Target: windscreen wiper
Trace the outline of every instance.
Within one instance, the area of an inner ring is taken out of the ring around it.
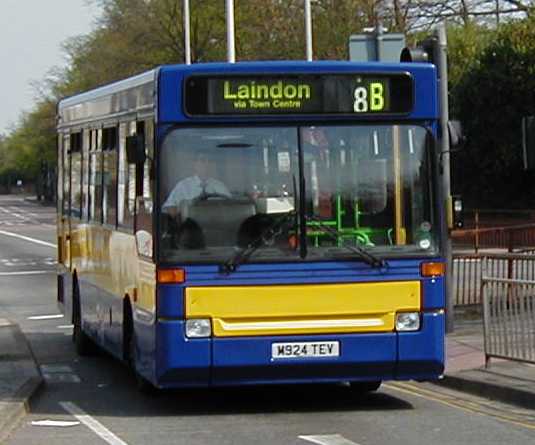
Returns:
[[[347,249],[356,254],[365,262],[371,266],[375,268],[382,268],[387,266],[386,261],[368,252],[364,249],[360,247],[349,244],[345,241],[341,233],[337,230],[331,227],[324,224],[322,220],[313,216],[307,215],[307,220],[315,223],[314,227],[316,227],[328,235],[329,235],[335,240],[339,242],[341,241],[341,246]]]
[[[231,258],[220,265],[220,272],[228,275],[236,270],[239,265],[247,261],[254,252],[262,246],[269,245],[274,241],[276,237],[283,233],[289,224],[295,225],[296,212],[293,210],[286,213],[280,218],[262,232],[257,238],[252,241],[245,247],[238,250]]]

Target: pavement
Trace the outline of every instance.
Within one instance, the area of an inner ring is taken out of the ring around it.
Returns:
[[[43,380],[28,342],[17,324],[13,323],[0,317],[0,443],[2,443],[25,415],[29,408],[29,401],[42,385]]]
[[[525,408],[535,409],[535,364],[525,363],[510,360],[491,358],[486,367],[485,360],[483,330],[483,323],[480,311],[472,309],[467,310],[457,309],[454,324],[454,332],[446,336],[446,368],[444,378],[438,382],[439,385]]]
[[[505,360],[491,360],[489,367],[485,368],[485,361],[482,318],[477,311],[467,312],[457,309],[453,333],[447,335],[446,342],[447,365],[444,378],[436,383],[443,386],[529,409],[535,409],[535,364],[528,364]],[[0,318],[0,444],[28,412],[30,400],[43,385],[43,380],[29,344],[17,324]]]

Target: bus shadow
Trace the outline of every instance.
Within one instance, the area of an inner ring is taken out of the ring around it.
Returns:
[[[357,394],[351,391],[348,386],[324,384],[307,384],[305,385],[284,385],[251,387],[175,390],[161,393],[151,400],[151,406],[158,412],[162,413],[167,412],[172,415],[202,415],[235,414],[331,412],[336,411],[377,411],[406,410],[413,409],[412,404],[381,391]]]
[[[42,414],[66,414],[59,404],[60,401],[70,401],[78,405],[89,414],[96,415],[129,417],[140,416],[152,417],[279,413],[286,413],[412,410],[414,405],[395,396],[381,387],[377,392],[355,393],[347,385],[325,384],[278,385],[166,390],[156,390],[148,394],[137,391],[135,377],[126,366],[103,353],[90,357],[79,358],[74,355],[70,338],[57,334],[41,334],[38,339],[31,335],[34,348],[49,346],[54,339],[54,350],[41,355],[46,362],[62,365],[70,364],[79,380],[78,384],[67,381],[47,382],[31,404],[31,412]]]
[[[287,385],[184,389],[174,390],[159,390],[148,394],[140,393],[136,388],[135,380],[125,369],[121,381],[107,384],[83,384],[73,390],[66,399],[55,385],[46,386],[39,397],[32,404],[32,413],[65,414],[58,402],[67,400],[75,403],[90,415],[99,416],[126,417],[190,417],[265,414],[283,414],[345,412],[396,411],[414,409],[413,405],[380,389],[376,392],[356,394],[346,386],[326,384]],[[47,391],[58,392],[56,402],[44,401]]]

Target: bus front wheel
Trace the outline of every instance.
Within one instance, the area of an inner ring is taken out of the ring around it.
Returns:
[[[133,322],[131,305],[128,300],[125,304],[125,313],[124,317],[125,331],[124,335],[125,357],[127,363],[134,375],[137,389],[142,393],[147,394],[155,394],[156,389],[150,382],[140,375],[137,369],[136,364],[138,360],[138,355],[137,342]]]
[[[73,290],[73,311],[72,315],[73,325],[73,332],[72,339],[75,346],[76,353],[81,356],[88,356],[94,353],[95,349],[94,345],[91,340],[83,330],[82,325],[82,314],[79,290],[77,281],[74,279]]]

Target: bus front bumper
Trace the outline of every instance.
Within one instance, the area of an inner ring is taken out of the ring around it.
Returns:
[[[442,375],[444,368],[444,339],[445,325],[444,314],[440,312],[422,313],[421,330],[414,332],[403,332],[348,334],[239,337],[192,339],[185,338],[185,322],[181,320],[158,321],[157,338],[159,354],[155,371],[155,385],[165,388],[196,386],[201,387],[258,384],[309,383],[381,380],[434,380]],[[339,355],[335,357],[291,358],[273,358],[273,343],[339,342]]]

